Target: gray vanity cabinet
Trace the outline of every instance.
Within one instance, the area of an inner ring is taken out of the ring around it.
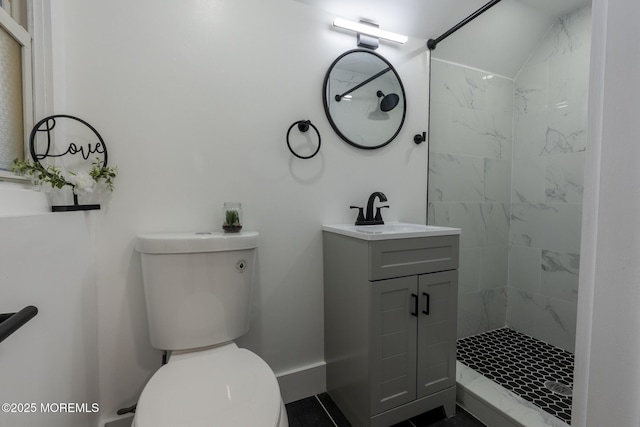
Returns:
[[[327,391],[354,426],[388,426],[442,405],[449,417],[455,413],[455,361],[459,235],[369,241],[324,231],[323,235],[324,257],[325,353],[327,375]]]

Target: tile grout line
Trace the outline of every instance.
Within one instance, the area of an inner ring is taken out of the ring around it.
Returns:
[[[314,396],[325,412],[328,416],[335,427],[338,427],[337,424],[331,415],[322,402],[319,398],[318,395],[314,395]]]

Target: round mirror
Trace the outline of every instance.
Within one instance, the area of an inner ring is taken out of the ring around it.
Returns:
[[[387,145],[397,136],[404,122],[406,110],[406,97],[400,77],[390,62],[375,52],[362,49],[356,49],[344,53],[335,60],[326,74],[323,86],[323,101],[326,114],[332,127],[343,140],[354,146],[365,149],[374,149]]]

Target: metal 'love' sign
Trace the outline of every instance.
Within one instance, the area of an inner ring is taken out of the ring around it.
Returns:
[[[102,168],[106,168],[108,159],[106,143],[95,128],[87,122],[77,117],[63,114],[58,114],[46,117],[38,122],[31,131],[29,139],[29,147],[31,156],[34,162],[40,164],[40,161],[49,158],[57,158],[69,156],[81,156],[66,163],[74,162],[75,168],[82,168],[85,162],[88,166],[90,159],[93,165],[96,161]],[[51,211],[67,211],[100,209],[100,204],[82,205],[78,204],[76,192],[73,193],[74,205],[66,206],[53,206]],[[58,123],[58,119],[67,119],[71,121],[64,124]]]

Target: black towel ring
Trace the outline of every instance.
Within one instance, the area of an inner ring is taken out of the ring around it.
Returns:
[[[289,128],[287,132],[287,145],[292,154],[297,157],[301,159],[309,159],[315,156],[319,152],[321,144],[321,137],[319,132],[315,125],[314,125],[308,120],[301,120],[292,124]],[[302,156],[296,153],[292,148],[289,140],[289,136],[292,129],[297,125],[299,131],[303,133],[307,132],[311,126],[315,131],[318,137],[318,145],[316,150],[311,155],[307,156]]]

